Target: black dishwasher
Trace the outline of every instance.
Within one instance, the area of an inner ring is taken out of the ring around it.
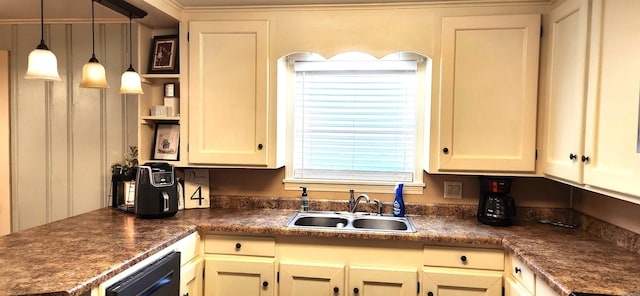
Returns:
[[[174,296],[179,294],[180,282],[180,252],[173,252],[158,260],[153,262],[120,281],[112,285],[106,289],[106,296]]]

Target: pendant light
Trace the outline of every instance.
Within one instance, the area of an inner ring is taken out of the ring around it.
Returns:
[[[92,56],[88,62],[83,65],[82,72],[82,79],[79,87],[86,88],[109,88],[106,80],[106,74],[104,66],[100,64],[95,55],[95,25],[94,4],[94,0],[91,0],[92,16]]]
[[[39,79],[60,81],[57,66],[57,57],[48,48],[44,42],[44,28],[43,5],[43,0],[41,0],[41,40],[39,45],[29,54],[27,71],[24,78],[29,79]]]
[[[132,47],[132,18],[133,17],[129,16],[129,43],[130,51],[129,49],[130,63],[129,67],[122,75],[121,79],[121,83],[120,94],[144,94],[141,86],[141,80],[140,76],[134,69],[132,65],[132,54],[133,56]]]

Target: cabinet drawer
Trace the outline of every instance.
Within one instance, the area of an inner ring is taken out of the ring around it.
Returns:
[[[504,270],[504,251],[496,249],[465,248],[449,247],[443,247],[425,246],[424,251],[424,265],[431,266],[478,269],[499,270]]]
[[[207,235],[205,238],[204,252],[210,254],[244,255],[249,256],[254,256],[273,257],[275,254],[275,239],[270,237],[233,236],[231,235]]]
[[[535,286],[535,276],[532,270],[529,268],[519,259],[512,253],[509,257],[509,274],[515,279],[523,285],[529,292],[533,293]]]

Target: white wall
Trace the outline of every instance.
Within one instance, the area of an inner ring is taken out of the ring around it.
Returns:
[[[82,66],[91,56],[91,24],[59,24],[45,25],[45,42],[57,57],[61,81],[51,82],[24,79],[28,54],[40,41],[40,24],[8,24],[0,26],[0,48],[11,51],[10,66],[11,153],[12,193],[12,230],[17,231],[107,206],[110,186],[110,165],[121,160],[129,145],[136,145],[136,133],[126,133],[136,127],[137,96],[124,96],[119,94],[120,76],[129,65],[128,44],[128,24],[96,24],[96,57],[106,67],[109,90],[78,88]],[[133,53],[137,52],[135,41]]]

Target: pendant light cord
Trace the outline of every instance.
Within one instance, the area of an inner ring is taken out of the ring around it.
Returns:
[[[91,4],[92,20],[92,56],[90,60],[90,62],[93,61],[98,62],[97,58],[95,56],[95,24],[94,5],[94,0],[91,0]]]
[[[132,18],[130,14],[129,19],[130,22],[129,27],[129,41],[130,49],[129,53],[130,57],[130,66],[129,68],[133,70],[132,63]]]
[[[43,8],[43,1],[45,0],[41,0],[41,43],[44,44],[44,25]]]

